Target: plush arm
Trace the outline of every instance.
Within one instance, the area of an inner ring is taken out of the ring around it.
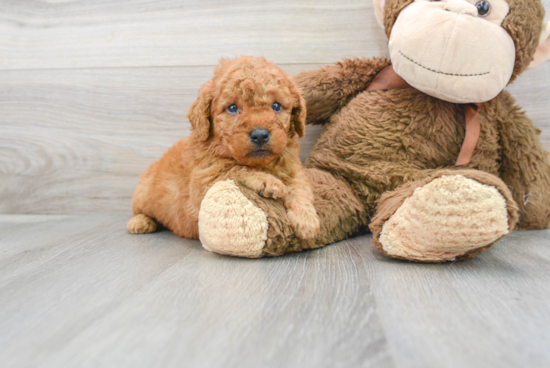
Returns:
[[[502,148],[500,174],[502,179],[510,188],[520,210],[520,218],[517,228],[521,230],[532,229],[539,229],[548,227],[550,220],[550,165],[548,161],[548,154],[542,147],[538,137],[540,130],[535,127],[530,119],[516,105],[514,99],[504,91],[499,98],[501,112],[498,121]]]
[[[351,99],[359,93],[365,90],[374,78],[382,69],[390,64],[389,60],[380,58],[368,59],[346,59],[338,63],[317,69],[300,73],[295,78],[296,81],[306,102],[307,110],[307,124],[325,124],[332,115],[347,104]]]

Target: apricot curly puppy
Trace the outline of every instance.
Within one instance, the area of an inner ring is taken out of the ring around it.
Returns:
[[[289,75],[263,58],[243,57],[232,60],[223,60],[215,70],[213,79],[201,87],[198,98],[190,108],[188,115],[192,128],[192,135],[179,141],[172,147],[142,175],[132,200],[133,216],[126,229],[131,233],[138,234],[155,232],[158,222],[181,237],[198,239],[198,217],[201,203],[208,189],[218,181],[231,179],[257,192],[264,197],[282,200],[297,236],[306,239],[314,238],[319,230],[319,220],[313,205],[313,196],[310,184],[302,171],[302,166],[298,156],[299,150],[298,136],[303,137],[305,129],[306,107],[296,85]]]

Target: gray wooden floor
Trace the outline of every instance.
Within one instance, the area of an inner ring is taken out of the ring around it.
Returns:
[[[72,216],[0,215],[0,367],[444,367],[550,367],[550,230],[514,233],[495,248],[470,261],[441,265],[414,264],[387,259],[372,250],[369,236],[352,239],[318,250],[272,259],[250,260],[219,256],[203,250],[199,242],[180,239],[167,231],[139,236],[127,234],[124,229],[127,218],[123,216]]]
[[[320,250],[274,259],[248,260],[223,257],[204,251],[198,242],[179,239],[168,232],[133,237],[124,231],[130,212],[130,199],[141,173],[176,141],[189,134],[189,122],[184,117],[200,86],[208,80],[220,57],[261,54],[294,75],[344,58],[387,56],[387,38],[375,20],[372,0],[274,0],[267,2],[243,0],[50,0],[28,1],[0,0],[0,214],[0,252],[0,368],[23,367],[245,367],[550,367],[550,231],[515,233],[494,249],[471,261],[444,265],[422,265],[389,260],[372,251],[369,237],[354,238]],[[543,146],[550,151],[550,62],[545,63],[507,87],[540,129]],[[301,157],[305,159],[323,128],[308,126],[306,136],[301,142]],[[550,0],[541,1],[550,11]]]

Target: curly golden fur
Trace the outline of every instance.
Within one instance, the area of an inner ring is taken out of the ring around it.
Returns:
[[[149,233],[155,231],[157,222],[172,230],[177,236],[198,239],[198,216],[202,200],[210,187],[220,180],[232,179],[266,198],[281,199],[287,212],[291,225],[300,238],[315,238],[319,229],[319,221],[313,205],[313,194],[308,180],[303,173],[298,155],[299,147],[298,137],[304,136],[306,114],[305,101],[301,96],[295,83],[288,74],[263,58],[243,57],[232,60],[222,60],[214,72],[214,77],[200,89],[198,98],[190,108],[188,115],[192,128],[192,135],[179,141],[143,174],[134,194],[132,204],[134,216],[128,224],[127,230],[131,233]]]

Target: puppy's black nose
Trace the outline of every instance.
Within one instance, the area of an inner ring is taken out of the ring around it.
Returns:
[[[255,129],[250,133],[249,138],[250,140],[254,145],[261,146],[265,144],[269,141],[270,135],[269,131],[266,129]]]

